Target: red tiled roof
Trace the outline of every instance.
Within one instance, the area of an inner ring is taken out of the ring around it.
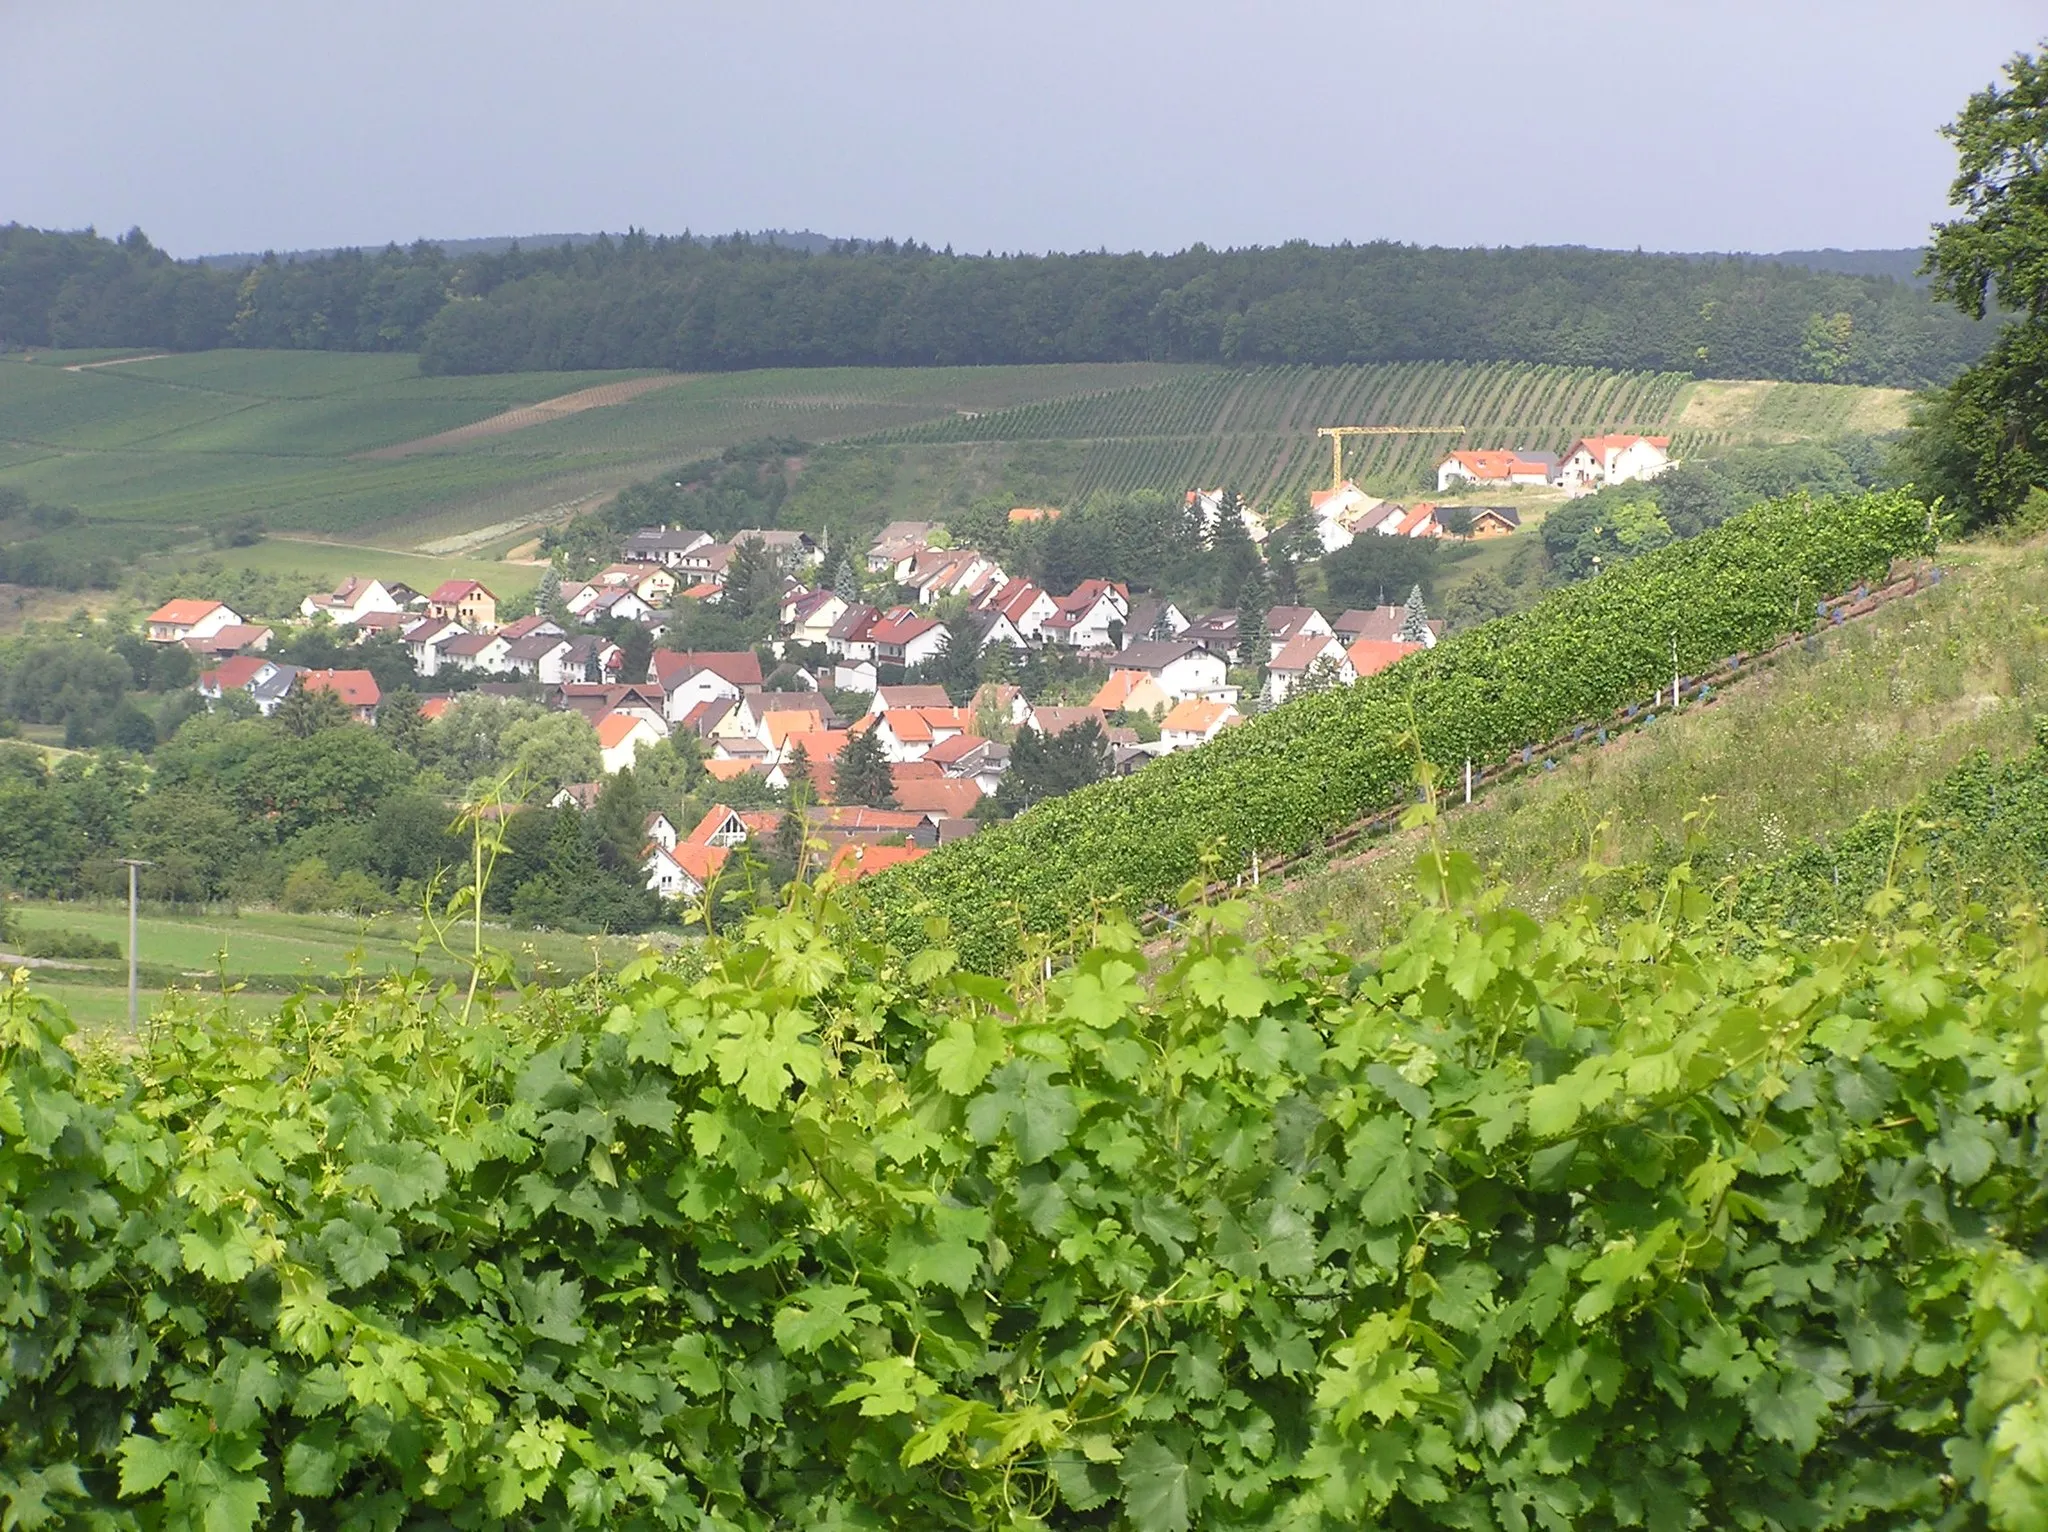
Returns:
[[[1183,731],[1206,735],[1235,712],[1229,704],[1190,698],[1179,703],[1161,719],[1161,731]]]
[[[473,593],[492,594],[477,580],[448,580],[437,587],[430,595],[429,600],[434,603],[447,604],[457,603]]]
[[[1515,475],[1533,473],[1547,477],[1547,468],[1543,462],[1524,458],[1511,449],[1475,449],[1450,452],[1444,461],[1455,461],[1467,470],[1473,478],[1482,481],[1505,482]]]
[[[369,708],[377,706],[381,699],[381,691],[373,675],[368,670],[305,670],[296,678],[302,691],[332,691],[350,708]]]
[[[987,740],[971,734],[962,733],[932,746],[926,753],[925,760],[938,762],[941,766],[953,763],[988,744]]]
[[[596,730],[600,747],[606,749],[614,748],[625,741],[637,729],[643,728],[652,729],[645,719],[637,715],[613,712],[606,714],[597,721]]]
[[[223,660],[216,668],[206,671],[200,678],[200,687],[210,690],[224,691],[244,688],[271,662],[260,656],[236,656]]]
[[[148,620],[151,624],[191,625],[203,620],[207,615],[222,607],[223,603],[216,600],[193,598],[178,598],[166,603],[150,616]]]
[[[840,846],[829,860],[824,871],[839,881],[851,881],[883,871],[889,868],[917,861],[929,853],[926,849],[913,846],[892,846],[852,842]]]
[[[1408,655],[1423,649],[1425,645],[1367,638],[1361,638],[1352,644],[1346,652],[1354,669],[1361,678],[1380,673]]]

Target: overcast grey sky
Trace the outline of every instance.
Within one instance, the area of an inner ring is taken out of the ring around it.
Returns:
[[[943,0],[358,0],[314,5],[284,0],[0,0],[0,220],[117,232],[137,223],[175,254],[638,226],[662,232],[805,227],[836,235],[908,235],[965,249],[1140,248],[1381,238],[1452,244],[1569,243],[1668,250],[1914,245],[1943,210],[1953,157],[1935,131],[2016,52],[2048,33],[2042,0],[1040,0],[1025,4]]]

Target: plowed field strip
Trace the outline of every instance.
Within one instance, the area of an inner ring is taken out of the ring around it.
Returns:
[[[355,454],[355,460],[378,461],[401,459],[420,453],[492,436],[507,434],[591,409],[620,404],[651,391],[690,381],[696,374],[663,374],[595,386],[507,411],[475,423],[406,442]]]

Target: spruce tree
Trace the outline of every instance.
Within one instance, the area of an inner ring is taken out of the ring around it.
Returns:
[[[799,739],[784,767],[789,802],[793,810],[816,801],[817,797],[814,774],[807,748]]]
[[[878,727],[871,726],[853,734],[836,759],[834,774],[835,797],[842,804],[887,808],[895,807],[892,772],[883,752]]]
[[[1270,605],[1269,591],[1262,568],[1254,568],[1246,577],[1240,591],[1238,605],[1239,660],[1243,664],[1262,668],[1270,662],[1271,652],[1267,616]]]
[[[1426,644],[1430,639],[1428,616],[1420,584],[1413,587],[1404,608],[1404,620],[1397,636],[1399,643]]]
[[[861,599],[861,588],[858,576],[849,557],[842,557],[834,577],[833,586],[834,593],[849,606],[857,605]]]

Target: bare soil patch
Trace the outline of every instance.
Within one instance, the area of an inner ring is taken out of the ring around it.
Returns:
[[[621,404],[648,392],[690,381],[694,374],[665,374],[599,385],[500,413],[469,425],[354,455],[357,460],[374,461],[394,460],[487,437],[507,434],[591,409]]]
[[[89,370],[127,365],[137,363],[165,359],[170,353],[155,353],[155,354],[132,356],[99,361],[66,365],[64,371],[77,373]]]

